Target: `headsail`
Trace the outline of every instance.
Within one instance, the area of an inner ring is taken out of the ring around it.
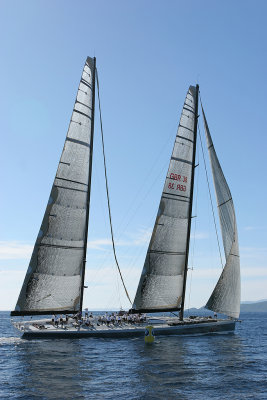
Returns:
[[[87,231],[89,207],[93,142],[94,105],[95,59],[88,57],[85,64],[79,86],[75,103],[63,150],[42,223],[34,248],[30,262],[15,310],[10,315],[45,314],[64,312],[69,313],[78,311],[82,302],[84,271],[87,237]]]
[[[160,311],[177,310],[181,308],[186,261],[187,239],[191,216],[190,213],[190,205],[191,185],[193,170],[193,158],[195,138],[194,130],[196,105],[196,87],[190,86],[185,100],[170,162],[152,235],[148,249],[143,269],[134,302],[133,309],[140,311]]]
[[[214,183],[218,208],[224,247],[226,263],[221,275],[215,288],[206,305],[206,308],[233,317],[238,318],[240,313],[240,264],[238,240],[236,218],[231,193],[218,160],[209,130],[204,111],[202,107],[207,143],[211,164]]]

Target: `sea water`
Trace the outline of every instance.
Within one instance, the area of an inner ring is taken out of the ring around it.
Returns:
[[[0,399],[44,399],[123,399],[180,399],[200,400],[215,399],[267,399],[267,313],[249,313],[241,315],[242,323],[237,323],[235,333],[227,334],[214,334],[198,336],[175,336],[157,337],[153,345],[146,345],[143,338],[131,339],[97,339],[93,338],[75,339],[23,340],[10,323],[9,312],[0,312]]]

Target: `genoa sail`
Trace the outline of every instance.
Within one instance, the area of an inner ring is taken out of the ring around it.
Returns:
[[[190,85],[184,104],[172,153],[168,171],[164,186],[156,219],[140,280],[137,290],[133,306],[134,310],[145,312],[178,310],[181,308],[186,262],[187,239],[191,216],[190,208],[191,185],[193,170],[193,152],[194,144],[196,139],[194,131],[196,103],[196,88]]]
[[[10,315],[45,314],[75,312],[79,310],[82,302],[84,273],[87,237],[93,144],[94,104],[95,66],[95,59],[88,57],[83,70],[64,146],[47,206],[25,278],[15,309]]]
[[[202,107],[207,144],[210,158],[218,208],[224,248],[226,263],[217,284],[206,305],[208,309],[225,314],[231,317],[238,318],[240,313],[240,297],[241,293],[240,284],[240,265],[239,250],[237,228],[234,206],[230,190],[223,173],[213,144],[205,115]]]

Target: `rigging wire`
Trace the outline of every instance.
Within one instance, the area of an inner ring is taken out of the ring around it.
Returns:
[[[98,72],[96,68],[97,92],[98,90],[98,101],[100,120],[101,134],[102,144],[103,158],[104,164],[105,178],[106,190],[108,207],[109,217],[111,235],[113,251],[114,257],[119,273],[125,292],[128,299],[131,305],[133,304],[131,300],[125,285],[119,265],[116,254],[114,238],[113,231],[111,213],[109,195],[108,184],[106,166],[106,162],[104,144],[104,138],[103,131],[102,118],[100,100]]]
[[[168,162],[164,161],[164,165],[158,174],[156,171],[156,175],[157,174],[153,182],[151,183],[151,176],[155,176],[155,173],[153,171],[159,164],[159,160],[162,155],[171,141],[173,141],[173,127],[171,133],[160,147],[160,151],[156,154],[149,170],[146,174],[143,182],[137,191],[135,197],[133,197],[128,209],[123,217],[119,227],[119,229],[122,225],[123,233],[133,218],[135,217],[136,213],[142,205],[144,201],[150,193],[153,186],[154,188],[155,183],[166,169],[166,163]],[[152,184],[150,186],[144,196],[144,183],[146,184],[147,181]],[[137,200],[141,198],[141,193],[143,196],[137,205],[136,204]],[[132,212],[133,205],[136,205]],[[127,222],[124,226],[124,219]],[[125,219],[127,215],[128,219]]]
[[[120,289],[118,275],[116,272],[116,279],[117,289],[118,299],[120,307],[121,310],[122,308],[122,304],[121,302]]]
[[[210,201],[212,210],[213,220],[215,228],[217,242],[219,253],[222,268],[224,267],[223,264],[222,258],[221,249],[219,241],[218,231],[215,217],[214,208],[211,193],[209,181],[208,176],[207,167],[205,158],[203,145],[201,136],[200,132],[199,123],[198,126],[198,131],[200,140],[202,155],[204,164],[205,172],[207,183]]]
[[[133,197],[131,204],[123,217],[119,227],[121,227],[119,235],[116,236],[118,241],[123,234],[124,234],[127,227],[133,219],[136,214],[141,207],[145,200],[151,192],[151,190],[155,185],[156,182],[165,174],[166,168],[166,159],[163,166],[159,169],[161,170],[155,174],[152,170],[159,164],[159,160],[163,153],[163,149],[166,150],[167,146],[172,139],[173,141],[173,131],[174,127],[172,125],[172,128],[167,130],[172,132],[164,142],[159,153],[155,156],[153,161],[152,166],[149,171],[146,175],[145,179],[138,191],[135,197]],[[141,256],[143,258],[144,249],[147,247],[147,242],[143,240],[143,243],[138,251],[135,251],[135,255],[131,257],[131,261],[123,275],[126,280],[131,277],[132,273],[138,264],[138,267],[140,267],[139,263],[143,263],[143,260],[139,261]],[[110,251],[113,252],[111,248],[110,250],[102,250],[106,253],[103,261],[97,266],[97,270],[96,272],[99,279],[97,279],[94,272],[93,280],[96,282],[91,286],[95,287],[97,282],[101,280],[105,273],[103,270],[101,273],[101,268],[105,265],[107,260],[110,256]],[[141,191],[144,186],[147,187],[147,184],[143,185],[148,181],[149,182],[149,186],[145,193],[142,197],[140,196]],[[116,295],[112,294],[107,304],[109,307],[111,300],[115,299],[115,295],[120,297],[121,291],[118,295],[118,289]],[[149,227],[153,225],[155,218],[154,213],[148,223]],[[128,255],[130,250],[129,245],[124,252],[124,255]],[[151,184],[151,179],[147,180],[153,173],[154,179]],[[136,206],[136,200],[141,197],[141,201],[140,199]],[[116,282],[116,287],[118,288],[118,280]],[[117,280],[119,275],[116,275]],[[118,303],[121,303],[120,298]],[[126,216],[128,216],[127,221]],[[135,204],[135,207],[132,206]]]

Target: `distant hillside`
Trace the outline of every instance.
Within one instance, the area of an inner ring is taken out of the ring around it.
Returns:
[[[254,302],[250,301],[245,302],[241,302],[240,311],[243,312],[267,312],[267,300],[262,300]],[[194,308],[187,309],[186,308],[185,313],[186,316],[191,315],[199,315],[201,316],[212,315],[213,313],[203,307],[199,308],[200,309]]]
[[[255,302],[243,303],[241,305],[241,309],[240,307],[241,312],[267,312],[267,302],[266,300],[264,301]]]

